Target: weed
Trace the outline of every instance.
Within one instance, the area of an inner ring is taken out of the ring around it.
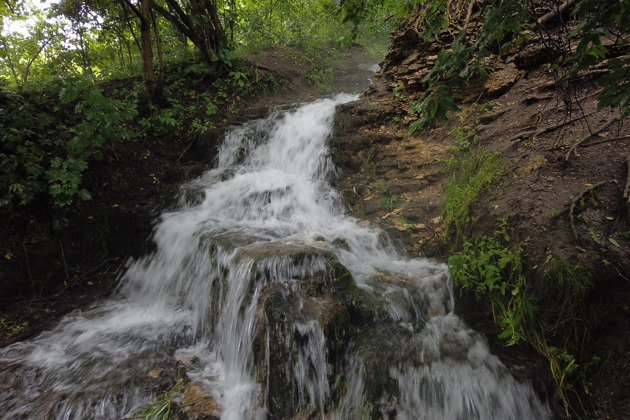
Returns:
[[[393,95],[396,100],[403,102],[407,101],[407,97],[402,93],[402,86],[395,86],[393,90]]]
[[[172,388],[163,392],[154,399],[151,404],[138,413],[137,415],[132,418],[136,419],[157,420],[169,420],[173,405],[173,399],[182,393],[183,381],[181,378]]]
[[[596,244],[601,244],[601,237],[593,227],[589,227],[588,230],[589,233],[594,242],[598,243]]]
[[[452,130],[450,134],[454,137],[455,144],[456,144],[455,148],[459,151],[466,151],[470,149],[471,143],[470,138],[474,139],[473,140],[473,144],[476,140],[476,137],[474,135],[474,130],[469,127],[457,127]]]
[[[376,151],[374,147],[371,147],[365,150],[365,157],[363,162],[361,166],[366,169],[372,170],[372,171],[376,170],[376,162],[375,164],[376,156]]]
[[[28,322],[19,322],[7,321],[4,317],[0,317],[0,336],[5,335],[9,337],[19,334],[27,330],[29,325]]]
[[[481,112],[484,113],[489,111],[493,109],[495,105],[496,104],[492,101],[490,101],[483,105],[482,109],[481,107]]]
[[[474,242],[465,241],[463,251],[455,253],[447,260],[456,284],[463,290],[470,289],[479,301],[488,299],[495,323],[502,329],[499,337],[505,340],[507,345],[513,345],[523,340],[527,326],[534,317],[536,310],[533,299],[528,292],[526,280],[522,272],[521,249],[517,248],[511,249],[506,246],[510,240],[507,230],[507,222],[504,218],[492,236],[486,236]]]
[[[403,200],[399,196],[391,194],[384,194],[379,200],[379,204],[386,208],[388,211],[392,211],[397,208],[401,206],[403,204]]]

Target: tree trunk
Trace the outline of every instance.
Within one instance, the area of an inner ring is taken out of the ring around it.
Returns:
[[[156,47],[158,55],[159,69],[159,79],[156,86],[155,97],[162,97],[165,85],[165,67],[163,57],[161,39],[158,25],[155,14],[151,9],[151,18],[154,32]]]
[[[143,66],[143,73],[147,87],[151,96],[155,95],[156,81],[152,60],[153,59],[151,41],[151,6],[152,0],[141,0],[140,9],[141,33],[141,51]]]

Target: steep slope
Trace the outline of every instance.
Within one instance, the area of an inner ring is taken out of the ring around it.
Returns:
[[[622,419],[630,403],[625,390],[629,380],[630,337],[622,333],[630,328],[630,225],[628,219],[627,187],[630,153],[630,127],[619,119],[619,109],[597,109],[598,87],[594,81],[605,67],[599,67],[579,79],[559,81],[547,44],[535,36],[519,47],[489,57],[494,70],[489,76],[477,78],[459,92],[461,112],[449,112],[449,120],[407,135],[408,127],[419,115],[407,113],[412,102],[428,88],[422,78],[429,72],[439,51],[454,39],[445,31],[437,38],[424,43],[419,36],[417,15],[401,22],[393,37],[376,82],[362,94],[360,102],[344,106],[340,111],[334,143],[338,163],[344,170],[339,186],[349,206],[360,217],[400,240],[410,253],[442,258],[463,250],[465,242],[492,236],[502,220],[506,220],[510,250],[522,249],[520,257],[529,295],[536,301],[537,311],[531,329],[542,344],[534,344],[531,335],[521,349],[535,349],[556,390],[559,415]],[[456,226],[444,208],[449,183],[466,158],[498,152],[502,168],[492,186],[478,188],[479,194],[470,206],[465,205],[465,223]],[[501,329],[494,324],[489,300],[463,289],[459,310],[469,322],[484,330],[500,352],[505,342],[496,338]],[[536,365],[511,352],[512,369]]]

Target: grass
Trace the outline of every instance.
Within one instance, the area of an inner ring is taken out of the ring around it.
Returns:
[[[445,188],[445,199],[443,205],[443,215],[445,226],[445,235],[453,235],[462,236],[465,227],[470,220],[470,209],[481,192],[487,189],[500,178],[503,170],[498,152],[487,152],[482,148],[478,147],[467,152],[458,157],[451,157],[447,163],[446,172],[450,174],[451,179]]]

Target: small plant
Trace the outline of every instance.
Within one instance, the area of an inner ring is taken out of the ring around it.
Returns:
[[[489,111],[493,109],[495,105],[496,104],[492,101],[487,101],[489,102],[485,103],[481,109],[481,112],[484,113]]]
[[[172,388],[163,392],[154,399],[151,404],[138,413],[133,419],[158,420],[169,420],[173,406],[173,399],[182,393],[183,381],[181,378]]]
[[[507,221],[503,219],[493,236],[485,236],[475,242],[465,241],[463,251],[454,253],[448,260],[455,283],[463,290],[469,289],[473,292],[478,300],[488,300],[495,322],[502,330],[499,337],[505,340],[507,345],[514,345],[524,339],[528,323],[532,321],[536,312],[534,301],[528,291],[526,279],[522,272],[521,253],[521,248],[510,249],[508,245],[510,240],[507,229]]]
[[[474,130],[468,127],[457,127],[452,130],[450,134],[454,137],[455,145],[456,150],[463,151],[468,151],[471,145],[470,137],[475,142]]]
[[[601,237],[593,227],[589,227],[588,231],[590,235],[594,242],[598,243],[596,244],[601,244]]]
[[[376,162],[375,164],[376,156],[376,151],[374,147],[369,147],[371,148],[366,149],[364,155],[365,157],[363,162],[361,166],[366,169],[374,171],[375,169],[376,171]]]
[[[453,98],[445,86],[439,86],[433,91],[421,95],[416,101],[412,102],[408,112],[419,114],[419,119],[412,123],[408,128],[407,136],[414,135],[417,131],[426,126],[430,126],[434,124],[436,120],[446,121],[448,111],[453,110],[460,110],[461,108],[455,103]]]
[[[392,211],[399,207],[403,204],[403,200],[399,196],[391,194],[386,194],[379,199],[379,204],[386,208],[388,211]]]
[[[407,98],[402,92],[403,87],[401,86],[397,86],[393,88],[393,95],[395,99],[402,102],[406,102],[407,100]]]
[[[27,330],[29,325],[28,322],[17,322],[7,321],[4,317],[0,317],[0,336],[4,336],[11,337],[21,333]]]
[[[447,163],[446,172],[451,175],[451,179],[445,188],[445,199],[443,205],[443,215],[446,228],[443,234],[448,235],[454,233],[460,236],[469,220],[470,209],[480,193],[498,180],[503,171],[498,152],[486,153],[482,148],[477,148],[458,158],[452,157]]]

